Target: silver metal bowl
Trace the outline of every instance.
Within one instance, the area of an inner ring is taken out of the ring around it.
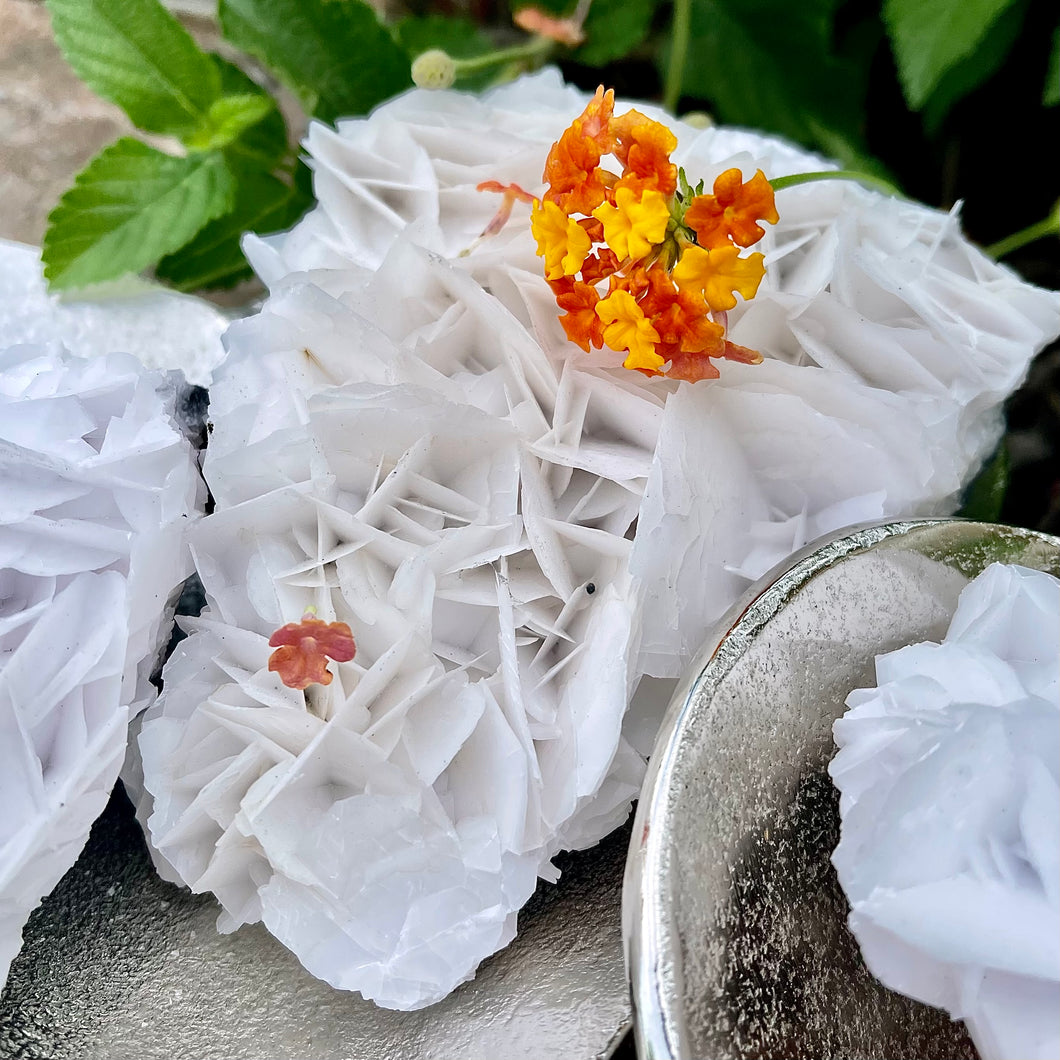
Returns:
[[[962,1027],[944,1013],[887,991],[868,973],[846,924],[847,906],[829,860],[838,838],[838,798],[825,769],[834,752],[831,728],[852,688],[874,684],[873,656],[905,644],[943,637],[962,587],[994,560],[1060,573],[1060,539],[1031,531],[951,519],[866,526],[810,547],[758,583],[718,625],[672,700],[653,753],[633,831],[623,899],[624,931],[639,1056],[656,1060],[727,1060],[731,1058],[880,1060],[974,1058],[975,1052]]]

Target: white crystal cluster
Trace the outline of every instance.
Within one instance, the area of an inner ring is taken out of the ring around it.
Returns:
[[[312,126],[307,140],[319,206],[290,233],[246,245],[271,294],[261,312],[228,331],[229,360],[211,394],[214,429],[204,470],[218,507],[192,534],[193,553],[210,605],[166,671],[166,692],[147,715],[141,738],[153,846],[167,875],[220,898],[225,929],[261,919],[316,975],[393,1007],[416,1008],[441,998],[513,935],[516,914],[557,851],[592,844],[624,818],[644,766],[623,715],[641,675],[676,676],[711,624],[751,581],[814,536],[859,520],[947,511],[1000,432],[997,403],[1018,384],[1033,353],[1060,330],[1060,297],[1025,285],[962,240],[956,218],[840,183],[817,184],[778,195],[781,223],[765,237],[768,277],[755,301],[730,313],[731,339],[764,352],[763,366],[727,364],[718,382],[682,386],[624,370],[608,350],[587,355],[566,341],[529,232],[528,208],[520,206],[500,235],[475,243],[500,203],[479,181],[516,182],[537,193],[548,148],[587,100],[549,71],[478,98],[413,90],[362,120]],[[330,665],[334,683],[295,693],[267,670],[269,634],[310,607],[353,628],[357,659]],[[677,163],[708,182],[730,165],[775,175],[823,167],[821,161],[761,135],[678,125]]]
[[[173,420],[174,384],[125,353],[101,354],[90,359],[72,356],[61,342],[62,329],[50,326],[8,290],[0,298],[0,621],[0,915],[0,986],[21,943],[21,931],[28,915],[78,857],[93,822],[105,806],[124,757],[129,717],[155,698],[149,678],[170,631],[165,609],[191,569],[181,540],[186,524],[200,512],[204,495],[191,446]],[[0,244],[0,278],[11,279],[34,300],[47,303],[35,250]],[[111,330],[106,313],[92,310],[79,329],[86,347],[98,352]],[[146,340],[150,327],[126,304],[117,329],[134,321]],[[140,308],[153,318],[154,301]]]
[[[851,905],[850,923],[870,970],[889,987],[945,1009],[965,1022],[983,1060],[1051,1060],[1060,1054],[1060,581],[1046,573],[995,563],[964,590],[943,643],[919,643],[876,658],[877,688],[855,690],[847,700],[848,712],[833,728],[839,750],[829,770],[841,793],[842,835],[832,860]]]

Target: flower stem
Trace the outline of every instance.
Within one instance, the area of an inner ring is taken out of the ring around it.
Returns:
[[[1060,201],[1058,201],[1048,216],[1043,220],[1027,227],[991,245],[984,248],[985,252],[996,259],[1000,258],[1038,239],[1051,235],[1060,234]]]
[[[888,194],[901,197],[902,193],[897,187],[884,179],[873,175],[851,170],[832,170],[834,171],[809,172],[774,178],[768,182],[775,192],[786,188],[814,182],[829,180],[844,180],[853,181]]]
[[[691,19],[691,0],[673,0],[674,14],[672,33],[672,46],[667,69],[663,105],[670,113],[675,113],[680,99],[685,65],[690,41]]]
[[[546,56],[554,46],[554,42],[545,36],[535,36],[528,43],[487,53],[467,59],[453,58],[457,78],[491,68],[491,67]]]

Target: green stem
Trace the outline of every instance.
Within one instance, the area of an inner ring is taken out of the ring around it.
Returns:
[[[457,78],[470,74],[477,73],[495,66],[541,57],[548,54],[554,46],[554,42],[545,36],[535,36],[528,43],[465,59],[453,58]]]
[[[786,188],[814,182],[830,180],[847,180],[856,182],[892,195],[901,197],[902,193],[897,187],[882,178],[861,172],[849,170],[835,170],[831,171],[801,173],[771,179],[769,183],[775,192]]]
[[[691,0],[673,0],[674,14],[672,33],[672,46],[667,69],[663,105],[671,113],[675,113],[680,99],[685,65],[689,48],[691,25]]]
[[[1060,233],[1060,200],[1045,219],[1021,230],[991,245],[984,248],[985,252],[996,259],[1000,258],[1040,238]]]

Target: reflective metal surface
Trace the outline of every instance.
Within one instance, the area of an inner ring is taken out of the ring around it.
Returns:
[[[0,1056],[32,1060],[395,1060],[533,1060],[558,1057],[573,1060],[609,1057],[629,1025],[629,1001],[622,962],[619,914],[621,879],[629,832],[624,828],[590,851],[556,859],[564,874],[557,885],[543,884],[521,914],[517,940],[480,967],[478,977],[435,1006],[413,1013],[391,1013],[313,978],[260,925],[223,936],[216,932],[217,903],[162,882],[151,867],[127,799],[118,794],[96,826],[83,857],[29,921],[24,949],[15,962],[0,1004]]]
[[[847,907],[828,858],[838,839],[838,798],[825,769],[834,752],[830,728],[851,689],[874,683],[873,656],[908,643],[943,636],[963,586],[997,559],[1060,573],[1060,540],[1025,530],[949,520],[894,523],[862,528],[806,550],[756,585],[719,625],[668,708],[636,817],[627,868],[623,913],[639,1056],[656,1060],[727,1060],[731,1058],[881,1060],[970,1058],[976,1055],[961,1026],[943,1013],[888,992],[869,975],[845,923]]]

